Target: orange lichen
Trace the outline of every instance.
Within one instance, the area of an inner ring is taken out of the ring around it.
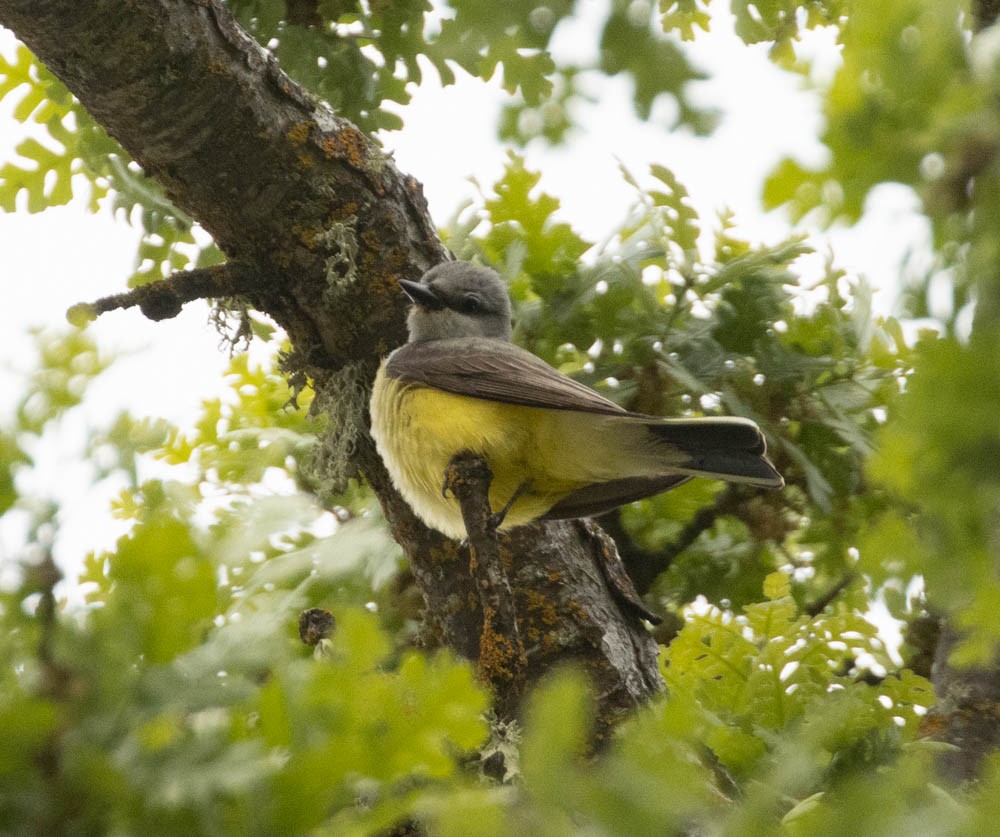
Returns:
[[[452,563],[458,560],[455,548],[451,542],[441,540],[439,546],[435,546],[429,545],[426,552],[427,557],[431,563],[436,565]],[[411,540],[416,540],[420,535],[417,527],[423,525],[416,522],[416,518],[414,518],[415,523],[410,536]]]
[[[310,250],[315,250],[319,242],[319,238],[323,233],[323,228],[318,225],[303,226],[298,224],[293,224],[290,231],[298,241]]]
[[[357,216],[359,209],[358,203],[354,201],[346,201],[341,204],[334,206],[328,216],[331,221],[340,222],[353,216]]]
[[[222,77],[230,75],[232,71],[231,65],[227,62],[219,60],[211,60],[208,65],[208,71],[209,75]]]
[[[573,600],[567,602],[568,609],[578,621],[582,624],[590,621],[588,612],[584,606]]]
[[[352,127],[344,127],[334,131],[324,134],[320,144],[327,157],[331,159],[343,159],[353,166],[360,168],[364,166],[367,161],[367,143],[363,135],[356,129]]]
[[[315,123],[310,120],[295,122],[288,128],[286,135],[289,141],[294,145],[300,147],[305,145],[308,141],[310,132]]]
[[[495,687],[515,680],[523,670],[526,663],[526,658],[522,644],[493,629],[493,611],[488,608],[484,612],[484,621],[482,633],[480,637],[480,650],[478,668],[480,677]]]
[[[371,249],[377,249],[380,242],[378,233],[373,229],[364,229],[360,236],[363,243]]]
[[[559,643],[555,632],[560,623],[560,611],[557,603],[538,590],[528,590],[521,594],[527,626],[526,635],[532,645],[541,645],[546,653],[550,653],[558,648]]]
[[[527,590],[522,593],[525,602],[526,612],[533,615],[536,621],[547,627],[553,627],[559,623],[559,615],[557,604],[548,598],[542,593],[536,590]]]
[[[918,738],[924,738],[937,736],[946,731],[948,724],[948,718],[942,715],[933,713],[924,717],[920,723],[917,735]]]

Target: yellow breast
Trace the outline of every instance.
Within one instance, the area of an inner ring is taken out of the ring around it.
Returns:
[[[501,509],[523,483],[529,485],[508,513],[501,528],[515,527],[541,516],[565,495],[589,481],[586,476],[555,470],[560,476],[553,479],[550,461],[552,436],[562,435],[559,416],[549,411],[465,397],[386,377],[383,366],[377,375],[371,405],[372,431],[377,447],[397,488],[420,518],[432,527],[458,540],[467,534],[456,499],[442,496],[444,470],[457,453],[470,451],[483,457],[495,476],[488,496],[494,511]]]

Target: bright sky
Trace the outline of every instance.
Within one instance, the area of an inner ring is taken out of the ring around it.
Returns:
[[[791,154],[808,163],[820,161],[823,150],[815,138],[822,126],[816,98],[799,80],[771,66],[763,49],[748,49],[722,23],[692,46],[691,57],[711,78],[696,89],[701,103],[723,109],[723,120],[713,137],[702,139],[663,130],[672,105],[662,101],[649,124],[633,118],[629,82],[617,78],[602,84],[600,105],[580,109],[581,125],[567,149],[551,151],[531,146],[525,153],[529,167],[543,172],[541,187],[562,200],[561,216],[591,240],[602,241],[626,213],[633,195],[618,171],[621,162],[644,183],[650,163],[666,164],[685,185],[705,221],[726,206],[734,211],[742,232],[754,240],[776,241],[788,233],[788,224],[781,213],[763,214],[759,198],[763,176],[781,157]],[[201,400],[217,393],[227,360],[203,304],[192,304],[176,319],[152,324],[134,310],[106,315],[88,328],[101,347],[124,354],[94,388],[84,410],[41,455],[33,489],[68,501],[61,522],[57,550],[64,562],[78,560],[87,548],[109,547],[122,528],[108,519],[107,504],[116,487],[89,491],[87,467],[79,462],[87,426],[102,425],[123,409],[189,424]],[[138,233],[106,212],[88,216],[79,202],[38,215],[0,215],[0,266],[5,302],[0,311],[4,350],[0,359],[0,418],[8,416],[24,391],[24,375],[33,365],[28,328],[66,329],[65,312],[70,305],[122,290],[132,267]],[[407,128],[383,138],[400,168],[423,182],[434,220],[443,225],[460,205],[477,195],[471,177],[486,188],[501,175],[506,153],[495,137],[495,119],[505,95],[498,85],[466,79],[444,91],[429,82],[415,92],[414,103],[402,112]],[[879,188],[865,221],[855,230],[836,229],[817,238],[816,269],[831,247],[840,266],[868,277],[880,292],[875,308],[886,313],[893,303],[901,261],[909,251],[926,252],[930,233],[915,213],[916,199],[900,186]],[[582,0],[578,19],[559,29],[553,50],[577,61],[596,60],[596,28],[607,6],[599,0]],[[12,121],[10,99],[0,103],[0,160],[10,160],[24,130]],[[809,48],[829,72],[837,53],[821,34],[810,38]],[[20,533],[0,527],[0,562],[13,557]],[[14,40],[0,29],[0,51],[11,56]]]

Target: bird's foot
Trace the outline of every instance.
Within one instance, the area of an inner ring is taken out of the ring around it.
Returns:
[[[518,486],[504,506],[499,510],[489,515],[487,519],[487,525],[495,531],[500,527],[513,506],[530,488],[532,484],[532,479],[527,479]]]

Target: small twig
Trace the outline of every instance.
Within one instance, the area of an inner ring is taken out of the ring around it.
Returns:
[[[36,593],[40,596],[33,616],[37,624],[37,644],[35,652],[40,675],[36,687],[38,696],[46,700],[57,713],[57,722],[50,727],[33,750],[32,761],[38,768],[42,785],[40,791],[50,799],[59,799],[65,787],[65,743],[67,719],[75,717],[81,697],[86,691],[76,671],[61,662],[57,653],[58,636],[60,628],[56,588],[63,576],[52,555],[54,509],[50,508],[47,513],[40,513],[32,529],[29,555],[24,561],[25,581],[20,594]],[[38,834],[57,834],[65,832],[64,812],[59,805],[40,808],[34,830]]]
[[[470,571],[475,579],[483,612],[483,625],[480,641],[478,668],[480,675],[493,689],[497,715],[503,719],[512,718],[523,689],[526,656],[517,625],[513,595],[501,561],[497,535],[487,492],[493,476],[483,459],[471,453],[462,453],[453,459],[445,472],[445,486],[457,499],[461,508],[471,550]]]
[[[846,574],[828,590],[809,606],[804,611],[811,617],[816,617],[848,587],[857,577],[856,571],[851,571]]]
[[[67,310],[67,318],[75,325],[83,325],[104,313],[137,306],[147,318],[156,321],[173,318],[178,315],[185,303],[199,299],[232,297],[244,295],[259,288],[261,284],[261,275],[251,267],[238,262],[229,262],[215,266],[176,272],[164,280],[137,287],[129,291],[104,297],[90,303],[79,303]]]
[[[37,651],[37,656],[45,673],[45,692],[52,697],[60,697],[61,686],[65,680],[66,671],[57,661],[53,650],[58,626],[55,587],[63,577],[52,556],[50,546],[45,544],[43,560],[32,568],[33,579],[40,589],[40,598],[35,614],[40,627]]]
[[[745,497],[738,486],[730,485],[716,496],[714,503],[699,510],[672,542],[659,551],[653,552],[641,549],[633,543],[615,516],[601,521],[602,525],[608,529],[617,542],[627,571],[639,593],[645,593],[659,575],[668,569],[676,558],[692,545],[702,533],[710,528],[719,517],[734,512]]]

